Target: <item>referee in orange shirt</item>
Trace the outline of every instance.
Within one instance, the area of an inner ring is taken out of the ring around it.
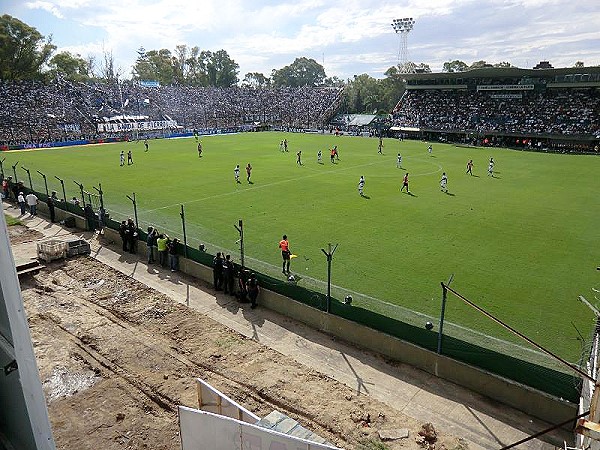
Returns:
[[[289,249],[289,243],[287,239],[287,235],[283,235],[282,239],[279,243],[279,248],[281,248],[283,261],[282,273],[289,275],[290,271],[290,258],[291,252]]]

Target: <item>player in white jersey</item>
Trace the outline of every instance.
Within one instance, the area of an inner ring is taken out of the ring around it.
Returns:
[[[447,176],[444,171],[444,173],[442,175],[440,182],[441,191],[446,193],[448,192],[447,185],[448,180]]]
[[[125,154],[123,150],[121,150],[120,155],[120,166],[124,166],[125,160]]]
[[[431,156],[432,152],[432,147],[430,144],[428,147],[428,152]]]
[[[236,183],[240,183],[239,177],[240,173],[240,168],[238,163],[234,169],[234,175]]]
[[[323,151],[319,150],[317,156],[318,163],[321,164],[322,162],[322,152]]]
[[[488,176],[492,176],[493,178],[493,174],[494,164],[493,158],[490,158],[490,160],[488,168]]]
[[[400,153],[398,153],[397,156],[397,168],[401,168],[402,166],[402,157]]]
[[[365,181],[364,176],[361,176],[359,180],[358,187],[358,191],[360,195],[360,196],[364,196],[363,191],[365,183]]]

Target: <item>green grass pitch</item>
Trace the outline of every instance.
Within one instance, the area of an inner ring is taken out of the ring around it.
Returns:
[[[594,190],[600,168],[598,157],[522,152],[504,149],[462,148],[433,142],[433,154],[429,155],[426,142],[384,139],[383,155],[377,154],[378,142],[376,138],[266,132],[202,137],[204,153],[199,159],[194,139],[152,140],[146,153],[142,142],[3,153],[5,173],[12,173],[11,166],[18,161],[17,175],[28,184],[22,165],[30,169],[36,190],[43,191],[43,182],[36,170],[47,174],[50,188],[62,192],[54,174],[65,180],[69,198],[79,193],[73,180],[83,183],[87,190],[102,182],[107,208],[115,220],[134,215],[126,194],[136,194],[141,225],[153,224],[173,237],[182,237],[180,209],[184,204],[189,244],[206,243],[209,251],[225,250],[239,261],[234,224],[243,218],[247,266],[281,277],[281,256],[277,245],[284,233],[288,235],[293,253],[292,270],[300,278],[299,283],[325,292],[326,260],[320,249],[339,242],[333,261],[332,280],[336,298],[351,292],[354,302],[390,314],[411,316],[410,310],[425,314],[411,317],[417,323],[440,317],[441,283],[454,274],[453,287],[482,307],[563,357],[575,362],[582,351],[577,329],[587,338],[593,325],[593,314],[576,299],[579,294],[593,301],[592,289],[600,284],[598,249],[600,245],[598,200]],[[449,322],[495,337],[521,342],[451,296],[446,317]],[[133,149],[134,165],[119,167],[119,151]],[[399,192],[403,173],[409,172],[411,195]],[[448,174],[449,194],[441,193],[439,182],[443,171]],[[338,145],[340,161],[331,164],[328,148]],[[359,196],[357,186],[360,175],[366,176],[365,198]],[[486,175],[490,156],[496,160],[494,178]],[[241,165],[241,184],[234,183],[234,165]],[[467,160],[474,159],[474,177],[465,174]],[[252,184],[246,183],[245,164],[252,164]],[[290,152],[279,152],[279,142],[287,137]],[[296,164],[296,151],[302,150],[302,167]],[[396,154],[402,154],[402,169],[396,167]],[[317,150],[323,151],[323,164],[317,164]]]

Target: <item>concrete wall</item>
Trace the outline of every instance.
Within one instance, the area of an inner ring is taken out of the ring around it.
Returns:
[[[422,348],[394,337],[308,306],[302,303],[262,288],[257,302],[262,306],[299,321],[359,347],[372,351],[396,361],[402,362],[515,408],[528,414],[551,423],[559,423],[577,416],[577,405],[562,400],[539,391],[475,367]],[[212,284],[213,277],[211,268],[179,256],[180,271]],[[118,231],[105,229],[105,238],[112,242],[121,243]],[[144,242],[139,242],[137,251],[141,255],[146,255],[146,246]]]
[[[76,224],[76,228],[86,230],[87,226],[86,220],[84,218],[63,210],[55,206],[55,221],[58,222],[64,221],[67,217],[74,217]],[[40,201],[37,207],[37,211],[49,219],[49,210],[47,204],[44,202]]]

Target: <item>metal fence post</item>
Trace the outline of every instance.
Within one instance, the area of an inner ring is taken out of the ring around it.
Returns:
[[[440,317],[439,327],[438,334],[437,351],[438,355],[442,353],[442,348],[443,328],[445,312],[446,303],[447,299],[447,286],[443,282],[441,283],[442,289],[442,303]],[[449,279],[447,284],[449,285],[453,280],[454,274],[452,274]]]
[[[184,246],[184,255],[187,259],[188,255],[187,246],[187,237],[186,233],[185,220],[184,206],[182,203],[181,208],[180,216],[182,221],[183,238]]]
[[[322,247],[322,251],[325,255],[327,259],[328,269],[327,295],[326,312],[329,313],[331,308],[331,272],[332,258],[334,253],[338,246],[338,244],[336,244],[332,251],[332,245],[330,242],[328,245],[328,251],[325,251]]]
[[[45,191],[47,196],[49,196],[48,186],[47,182],[46,175],[41,172],[38,170],[36,171],[43,177],[45,186]]]

